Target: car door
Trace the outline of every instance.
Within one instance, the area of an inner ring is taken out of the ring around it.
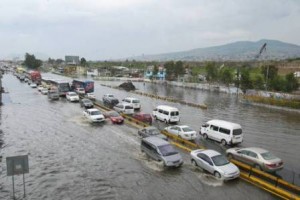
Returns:
[[[170,133],[177,136],[178,134],[178,127],[174,126],[173,126],[169,128],[168,131]]]
[[[254,152],[249,150],[247,155],[248,163],[249,165],[253,166],[258,163],[258,155]]]
[[[200,153],[196,156],[200,159],[198,159],[199,163],[197,163],[200,167],[209,172],[212,173],[212,163],[209,157],[206,155],[202,153]]]
[[[237,159],[245,163],[248,163],[249,162],[248,158],[247,154],[248,156],[248,150],[241,150],[237,151],[237,154],[236,159]]]

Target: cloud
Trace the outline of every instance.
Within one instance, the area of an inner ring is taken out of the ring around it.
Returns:
[[[293,43],[300,44],[300,29],[298,21],[300,17],[300,2],[295,0],[267,0],[263,1],[255,0],[214,0],[188,0],[184,1],[178,0],[116,0],[112,1],[96,0],[2,0],[0,4],[0,43],[4,45],[0,53],[0,58],[8,53],[21,52],[42,52],[52,57],[63,57],[68,53],[86,57],[90,59],[104,59],[124,57],[135,55],[160,53],[177,51],[216,45],[241,40],[258,40],[262,38],[276,39]]]

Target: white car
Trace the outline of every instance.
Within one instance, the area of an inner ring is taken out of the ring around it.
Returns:
[[[40,91],[41,93],[45,95],[48,94],[48,89],[46,88],[42,88]]]
[[[96,98],[94,94],[95,93],[88,93],[87,92],[86,97],[92,100],[95,100]]]
[[[41,91],[44,87],[40,85],[40,86],[37,87],[38,91]]]
[[[78,94],[77,94],[74,92],[67,92],[66,95],[66,99],[72,102],[74,102],[79,101],[79,97]]]
[[[83,110],[83,115],[89,120],[92,122],[101,122],[105,121],[105,117],[104,116],[98,109],[94,108],[90,109],[88,109],[84,111]]]
[[[134,113],[134,109],[133,108],[130,104],[126,103],[120,103],[116,105],[113,107],[114,110],[120,113],[128,114],[132,114]]]
[[[216,151],[207,149],[208,150],[199,149],[198,150],[194,150],[190,152],[191,157],[191,161],[194,166],[197,166],[214,175],[216,178],[224,180],[229,180],[234,179],[239,177],[240,173],[240,171],[237,166],[227,160],[225,156]]]
[[[169,126],[165,128],[166,131],[177,136],[187,140],[193,140],[197,138],[197,132],[189,127],[190,126],[182,125],[176,125],[172,126]]]
[[[85,89],[83,88],[76,88],[75,92],[78,94],[85,94]]]
[[[140,100],[136,98],[130,97],[128,97],[124,99],[123,98],[122,102],[130,104],[135,110],[140,110],[141,108]]]
[[[31,83],[30,86],[32,88],[36,88],[37,86],[37,84],[35,83]]]

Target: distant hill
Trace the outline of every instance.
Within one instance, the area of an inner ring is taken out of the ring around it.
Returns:
[[[174,60],[197,61],[223,61],[227,60],[238,61],[254,60],[260,49],[264,43],[267,43],[266,49],[267,48],[266,52],[263,52],[259,59],[264,59],[281,60],[283,59],[300,57],[300,46],[275,40],[268,40],[264,39],[256,42],[246,41],[240,41],[223,45],[204,48],[193,49],[193,50],[177,52],[161,54],[153,55],[146,55],[130,58],[133,59],[147,61],[155,60],[160,61]]]

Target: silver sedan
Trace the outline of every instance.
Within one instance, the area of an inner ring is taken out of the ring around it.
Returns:
[[[282,169],[283,167],[283,163],[281,159],[273,155],[273,154],[266,150],[261,148],[255,147],[251,147],[249,148],[232,148],[227,150],[226,153],[229,159],[231,159],[232,158],[245,163],[254,167],[261,170],[269,172],[274,172]]]
[[[199,149],[197,150],[191,151],[190,156],[191,154],[191,161],[194,166],[197,166],[214,175],[216,178],[224,180],[230,180],[239,177],[240,173],[239,169],[232,163],[227,160],[225,156],[222,155],[216,151],[212,150],[205,150]]]

